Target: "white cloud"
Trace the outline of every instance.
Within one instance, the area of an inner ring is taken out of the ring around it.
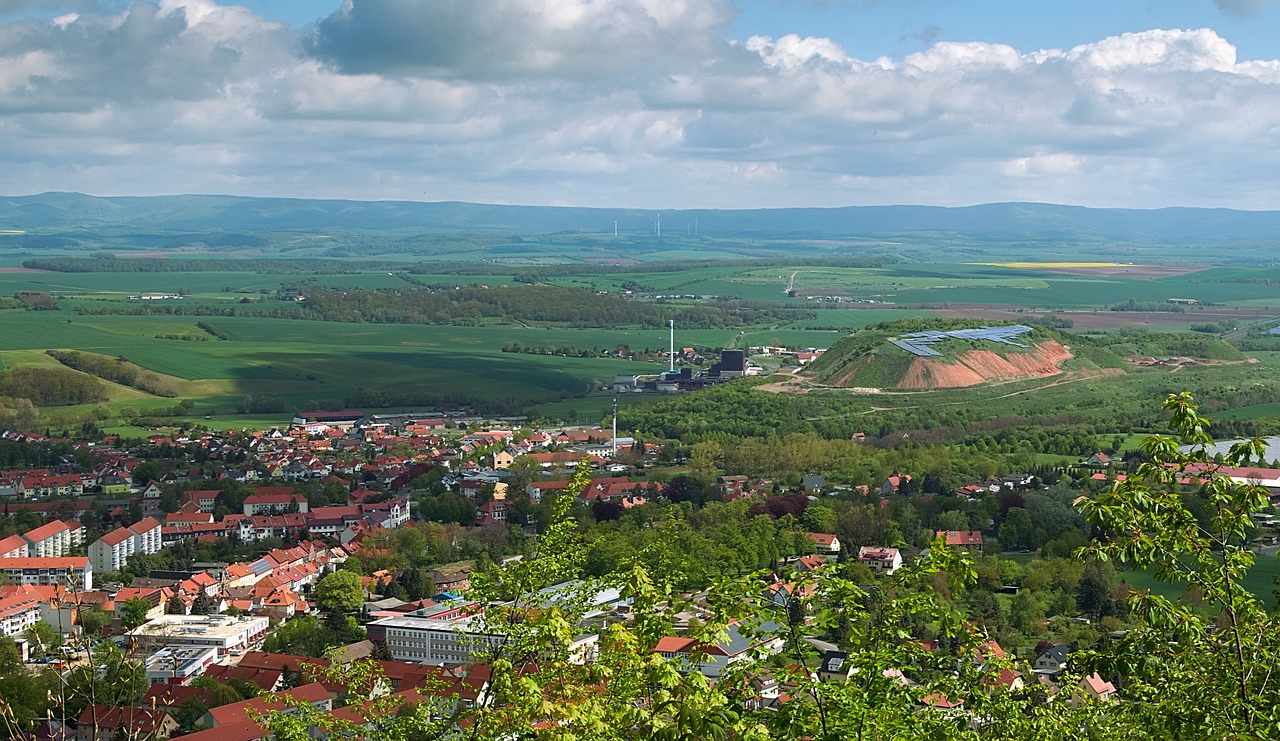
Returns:
[[[1280,61],[1237,61],[1234,48],[1212,30],[1158,30],[1122,35],[1068,49],[1021,50],[1002,44],[942,42],[899,60],[860,60],[826,37],[726,38],[733,11],[727,0],[478,0],[468,3],[355,0],[301,35],[242,8],[203,0],[163,0],[158,5],[138,3],[115,15],[71,13],[52,22],[18,21],[0,26],[0,193],[26,193],[52,189],[110,193],[198,192],[634,206],[737,207],[925,202],[950,204],[1017,199],[1133,206],[1192,204],[1271,207],[1280,195],[1272,174],[1280,162]]]

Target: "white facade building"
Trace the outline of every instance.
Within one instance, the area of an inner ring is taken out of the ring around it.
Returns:
[[[170,646],[199,646],[216,648],[220,656],[234,650],[245,650],[267,634],[270,628],[270,621],[265,617],[214,615],[163,615],[127,633],[133,642],[146,649]]]
[[[217,662],[218,650],[210,646],[174,645],[164,647],[147,658],[145,662],[146,671],[149,684],[171,684],[188,685],[195,678],[203,675],[207,668]]]

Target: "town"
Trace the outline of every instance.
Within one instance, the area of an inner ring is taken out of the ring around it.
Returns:
[[[454,709],[486,701],[489,668],[482,658],[507,639],[490,618],[517,604],[473,593],[471,580],[478,572],[518,568],[549,523],[535,511],[571,491],[571,517],[607,523],[630,511],[700,514],[685,490],[696,485],[698,450],[673,453],[679,444],[641,441],[603,428],[530,429],[449,409],[429,414],[366,415],[361,411],[299,412],[288,429],[171,432],[137,440],[75,440],[7,430],[0,438],[10,448],[61,453],[49,466],[0,470],[6,536],[0,542],[0,630],[27,665],[71,677],[80,667],[135,666],[138,691],[113,705],[89,696],[63,698],[21,732],[32,738],[100,738],[124,732],[151,739],[181,734],[247,741],[271,736],[265,697],[277,694],[329,716],[361,719],[346,688],[324,673],[338,666],[371,661],[394,697],[431,697]],[[863,584],[888,579],[938,546],[968,554],[994,571],[992,591],[1029,597],[1034,561],[989,558],[1030,545],[1047,557],[1071,547],[1018,529],[1055,472],[1009,474],[939,492],[934,480],[926,493],[918,475],[897,472],[874,484],[834,485],[815,470],[790,487],[772,479],[716,472],[701,500],[766,514],[773,550],[758,563],[756,600],[770,616],[764,624],[735,619],[710,643],[696,628],[711,610],[706,579],[686,579],[684,602],[668,601],[673,631],[651,649],[681,671],[724,682],[738,663],[792,654],[778,627],[790,621],[813,659],[800,672],[811,682],[848,682],[856,668],[815,614],[824,577],[842,565],[859,564]],[[1085,605],[1083,579],[1059,633],[1076,635],[1073,641],[1003,648],[992,629],[982,632],[972,657],[983,686],[1017,690],[1032,685],[1074,700],[1108,701],[1117,688],[1097,672],[1064,680],[1067,656],[1099,617],[1121,615],[1106,582],[1096,603]],[[596,660],[609,625],[636,621],[634,596],[590,577],[587,571],[537,590],[539,606],[578,604],[576,637],[563,648],[571,664],[587,666]],[[796,680],[790,673],[753,673],[748,705],[776,709],[793,698]],[[1280,494],[1280,469],[1202,467],[1183,474],[1187,487],[1212,474]],[[946,499],[953,508],[937,512],[927,538],[903,537],[900,513],[884,528],[890,509]],[[1097,451],[1072,469],[1079,485],[1096,489],[1126,479],[1122,462]],[[880,537],[832,514],[831,498],[873,503],[881,518]],[[1043,604],[1015,622],[1030,636],[1045,633],[1055,609]],[[965,713],[964,701],[935,694],[919,698],[922,710]],[[660,480],[646,471],[684,462],[693,475]],[[1003,525],[965,514],[1004,502]],[[930,630],[914,637],[927,651],[941,652],[940,635]],[[970,609],[1002,611],[990,594]],[[1255,524],[1270,531],[1274,518],[1259,517]],[[861,432],[849,444],[867,445]]]

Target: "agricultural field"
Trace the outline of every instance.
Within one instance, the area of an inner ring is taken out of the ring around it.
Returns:
[[[343,291],[417,291],[421,286],[500,287],[533,282],[586,289],[672,307],[715,305],[704,296],[744,302],[801,318],[777,319],[715,329],[677,328],[677,346],[829,348],[851,331],[898,319],[946,316],[1023,323],[1051,309],[1077,331],[1134,328],[1185,331],[1198,324],[1229,322],[1241,327],[1280,323],[1280,269],[1044,263],[896,263],[877,267],[728,261],[713,266],[695,249],[640,252],[626,267],[611,259],[577,267],[543,257],[542,250],[590,242],[586,237],[497,243],[488,247],[529,247],[525,262],[424,263],[439,256],[396,254],[406,269],[372,269],[355,260],[297,272],[236,270],[238,259],[254,255],[138,247],[133,257],[219,258],[213,269],[184,272],[43,272],[20,268],[30,251],[0,250],[0,297],[27,291],[49,293],[61,302],[58,311],[0,310],[0,365],[45,363],[44,348],[75,349],[121,357],[177,380],[182,397],[197,401],[196,417],[232,423],[236,406],[245,396],[271,396],[300,407],[311,400],[339,401],[369,391],[399,391],[433,398],[490,399],[516,411],[596,417],[610,402],[599,390],[616,374],[654,374],[666,368],[664,363],[502,352],[504,345],[582,349],[598,354],[624,344],[635,351],[666,349],[666,329],[619,326],[573,327],[509,317],[486,317],[472,325],[312,321],[295,318],[303,307],[281,289],[312,286]],[[1176,390],[1199,378],[1245,379],[1274,365],[1262,352],[1263,362],[1247,368],[1184,368],[1166,384],[1168,369],[1111,376],[1084,362],[1068,361],[1064,377],[1000,384],[998,390],[932,391],[927,404],[997,403],[1015,414],[1033,396],[1056,408],[1084,408],[1132,386],[1134,397]],[[1127,301],[1160,302],[1172,297],[1214,302],[1212,306],[1187,306],[1184,312],[1112,312],[1106,307]],[[166,408],[174,403],[125,388],[113,389],[107,407]],[[1227,407],[1248,396],[1239,414],[1274,418],[1274,399],[1257,399],[1238,391],[1221,395]],[[908,407],[925,401],[910,396],[887,395],[866,408]],[[310,238],[288,257],[330,257]],[[103,309],[133,311],[150,307],[170,313],[141,315],[93,313]],[[681,256],[702,261],[687,268],[653,262]],[[178,293],[185,298],[143,302],[129,296]],[[248,306],[256,316],[207,316]],[[737,242],[744,254],[762,248],[763,240]],[[84,256],[72,251],[48,250],[42,256]],[[805,247],[817,251],[841,246],[818,241]],[[216,328],[215,335],[196,325],[202,321]],[[727,249],[733,240],[717,240],[717,249]],[[651,397],[628,398],[627,403],[646,403]],[[794,274],[794,297],[785,290]],[[701,298],[658,299],[671,294]]]

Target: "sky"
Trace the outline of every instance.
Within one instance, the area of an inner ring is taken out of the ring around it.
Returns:
[[[1280,5],[1272,0],[1040,0],[246,0],[240,5],[212,0],[0,0],[0,195],[72,190],[99,195],[206,193],[258,196],[664,208],[742,208],[1029,201],[1132,208],[1186,206],[1280,210]]]

